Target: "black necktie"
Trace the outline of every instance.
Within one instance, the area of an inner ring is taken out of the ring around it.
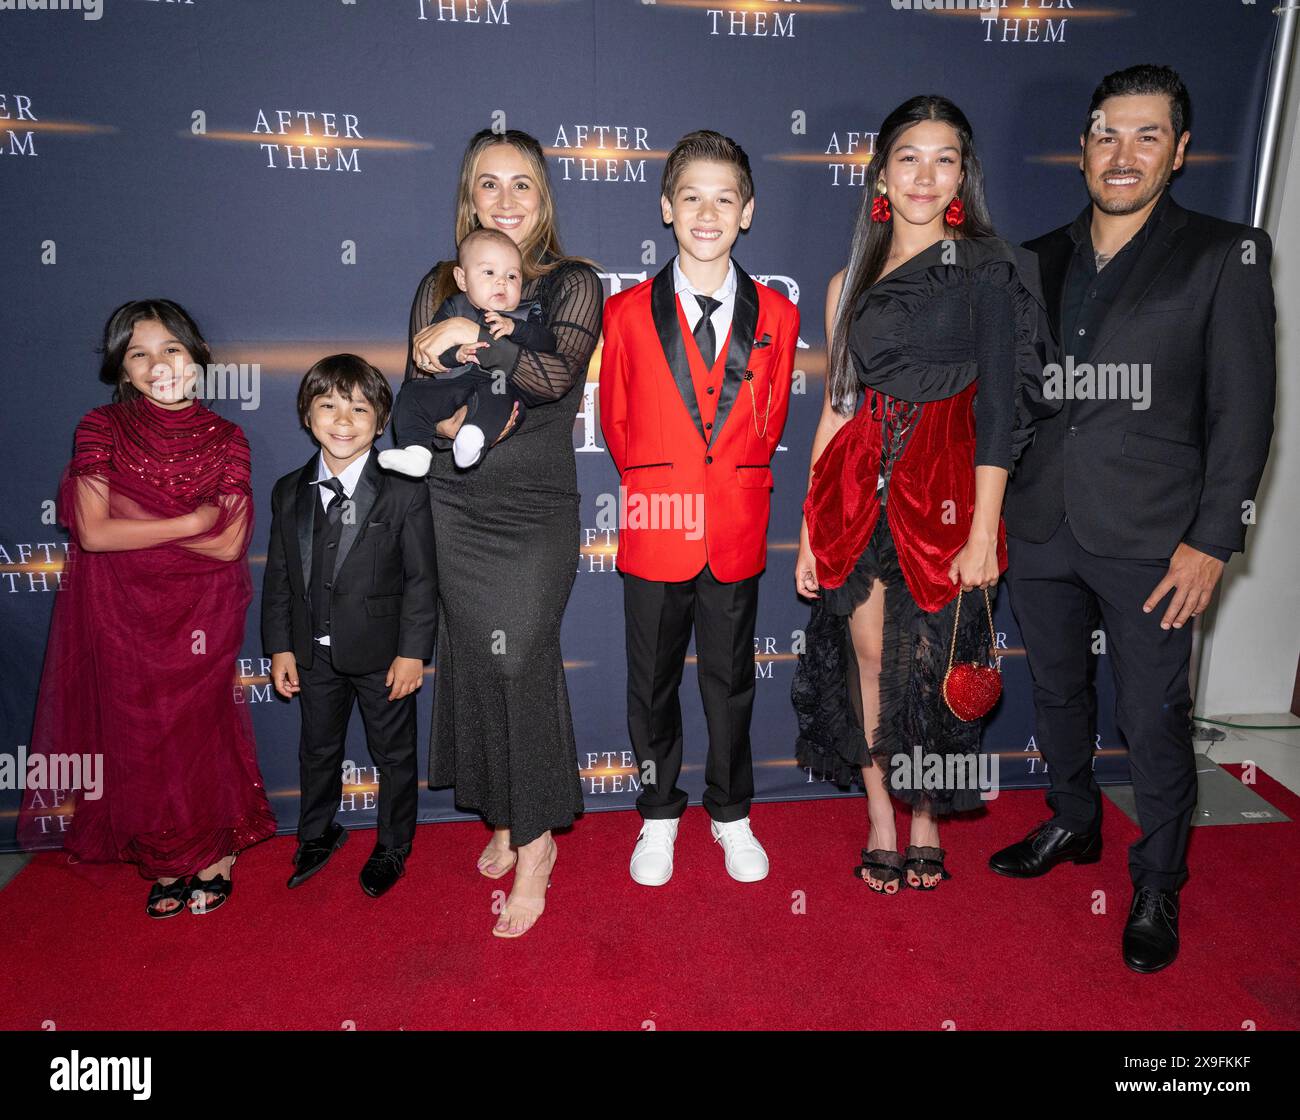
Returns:
[[[702,314],[694,329],[693,333],[706,367],[712,366],[716,358],[716,339],[711,317],[713,312],[722,305],[720,301],[709,296],[695,294],[695,298],[701,308]]]
[[[321,480],[320,485],[324,488],[330,490],[333,496],[328,500],[325,508],[328,520],[332,524],[336,523],[341,516],[342,508],[347,499],[346,492],[340,479],[336,476]]]

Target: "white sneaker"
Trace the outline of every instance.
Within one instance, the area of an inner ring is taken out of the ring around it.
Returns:
[[[476,425],[463,424],[453,442],[453,454],[457,466],[461,468],[471,467],[479,461],[486,440],[484,431]]]
[[[432,452],[429,448],[418,445],[412,445],[404,448],[383,450],[378,454],[379,466],[413,477],[425,477],[428,473],[432,459]]]
[[[673,848],[678,829],[679,819],[662,819],[658,820],[645,820],[632,856],[629,869],[632,879],[641,885],[652,886],[664,885],[671,877],[673,869]]]
[[[726,870],[733,879],[742,882],[755,882],[768,877],[769,863],[764,849],[754,836],[750,828],[749,817],[734,822],[722,823],[711,821],[711,830],[716,842],[723,844]]]

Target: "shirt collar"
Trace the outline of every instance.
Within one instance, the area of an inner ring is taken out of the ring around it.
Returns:
[[[1149,238],[1152,229],[1162,221],[1169,202],[1170,192],[1166,187],[1142,228],[1130,240],[1124,248],[1132,247],[1141,248]],[[1086,246],[1091,249],[1091,228],[1093,208],[1091,202],[1076,218],[1069,228],[1069,234],[1077,247]]]
[[[352,462],[339,476],[346,492],[349,497],[354,493],[362,472],[371,454],[371,450],[367,450],[364,454]],[[318,458],[318,468],[316,482],[321,482],[330,477],[331,473],[325,463],[323,453],[319,453]]]
[[[674,285],[675,294],[679,295],[685,292],[708,296],[724,302],[734,296],[737,287],[736,272],[734,262],[729,260],[727,273],[721,286],[714,292],[704,292],[692,285],[681,268],[679,257],[674,257],[673,265]]]

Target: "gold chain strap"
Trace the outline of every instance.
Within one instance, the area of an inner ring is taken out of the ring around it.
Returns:
[[[769,421],[773,387],[773,382],[769,378],[769,384],[766,409],[763,416],[763,426],[761,432],[758,427],[758,414],[756,402],[756,397],[751,377],[747,382],[750,391],[754,426],[756,434],[760,439],[765,437]]]
[[[951,672],[955,659],[955,649],[960,617],[961,601],[965,591],[959,591],[952,635],[948,665],[948,671]],[[991,660],[997,647],[996,631],[994,626],[990,600],[987,588],[983,588],[983,592],[990,631],[991,644],[990,655]]]

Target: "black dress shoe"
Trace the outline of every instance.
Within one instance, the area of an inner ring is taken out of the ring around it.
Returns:
[[[1078,864],[1096,863],[1101,857],[1102,845],[1100,830],[1089,833],[1073,833],[1047,821],[1036,827],[1025,839],[995,853],[989,860],[990,868],[1000,874],[1011,877],[1026,878],[1042,876],[1061,862],[1071,861]]]
[[[322,837],[302,843],[295,854],[294,861],[296,870],[288,881],[287,886],[293,888],[300,885],[324,867],[334,852],[346,842],[347,831],[335,821]]]
[[[1125,963],[1131,970],[1141,973],[1152,973],[1167,967],[1176,959],[1179,946],[1178,917],[1179,902],[1177,891],[1146,887],[1136,887],[1128,919],[1123,936],[1123,955]]]
[[[377,898],[391,888],[404,873],[404,863],[409,850],[404,847],[390,848],[378,843],[360,873],[360,881],[363,891],[371,897]]]

